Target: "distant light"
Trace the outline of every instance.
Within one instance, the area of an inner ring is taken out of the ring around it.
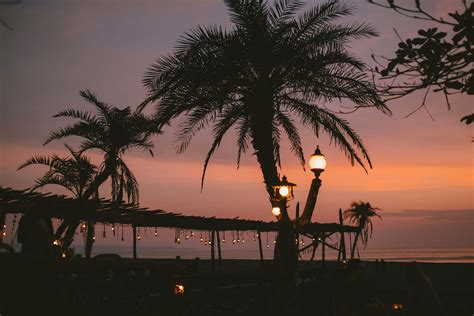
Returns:
[[[184,295],[185,291],[185,288],[183,284],[176,284],[175,287],[174,294],[178,296],[180,296]]]
[[[57,239],[53,241],[53,245],[58,246],[60,245],[59,239],[58,241]]]
[[[403,304],[398,303],[394,303],[393,305],[392,303],[392,310],[402,310],[403,308]]]
[[[68,257],[67,256],[66,252],[62,252],[62,253],[61,257],[64,258]]]

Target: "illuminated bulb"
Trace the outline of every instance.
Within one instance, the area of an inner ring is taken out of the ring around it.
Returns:
[[[225,243],[226,239],[224,238],[223,237],[222,242]]]
[[[192,236],[196,235],[195,234],[192,230],[190,234],[192,235],[190,236]]]
[[[86,224],[82,224],[82,228],[85,229],[86,228]]]
[[[289,192],[289,188],[287,186],[283,186],[279,188],[279,192],[282,197],[284,197],[288,196]]]
[[[271,247],[270,246],[267,242],[266,247],[267,248]]]
[[[234,245],[236,242],[236,240],[234,238],[232,242]]]
[[[139,234],[137,237],[137,240],[141,240],[141,236]]]
[[[261,236],[257,233],[256,237],[257,237]]]
[[[213,243],[210,241],[208,241],[208,245],[211,245]]]
[[[111,229],[113,231],[115,231],[115,227],[113,225]]]
[[[277,217],[280,216],[281,212],[280,208],[276,206],[272,208],[272,214]]]
[[[276,244],[276,240],[274,240],[273,243]]]
[[[6,236],[6,232],[3,232],[3,236]]]
[[[238,238],[237,241],[237,243],[240,243],[240,238]]]
[[[190,238],[189,237],[188,235],[185,235],[185,238],[186,240]]]
[[[61,258],[66,258],[66,254],[64,251],[61,256],[63,257]]]
[[[95,243],[95,241],[96,239],[94,235],[92,239]]]
[[[60,244],[59,241],[60,240],[54,240],[53,243],[53,245],[58,246]]]
[[[305,244],[304,239],[303,241],[302,239],[301,243],[304,247]]]
[[[179,245],[181,241],[179,237],[177,238],[177,242]]]
[[[245,240],[243,238],[241,242],[244,243],[245,243]]]
[[[158,235],[158,234],[155,230],[154,235],[156,238]]]
[[[200,242],[204,242],[202,241],[204,240],[202,236],[200,239]]]

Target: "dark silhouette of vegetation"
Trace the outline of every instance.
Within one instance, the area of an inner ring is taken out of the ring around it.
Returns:
[[[422,108],[426,109],[426,100],[430,91],[443,93],[449,110],[451,107],[449,95],[463,93],[470,95],[474,95],[474,75],[473,66],[474,56],[472,48],[474,41],[474,3],[467,4],[466,0],[462,0],[464,12],[454,12],[448,13],[449,17],[435,17],[424,9],[420,0],[414,0],[414,7],[398,5],[394,0],[379,1],[369,0],[369,2],[385,8],[391,9],[400,14],[414,19],[432,21],[436,26],[445,27],[444,32],[436,27],[418,30],[418,36],[404,40],[400,38],[399,47],[395,53],[395,57],[388,58],[384,57],[374,57],[381,68],[376,67],[375,71],[380,75],[381,86],[380,91],[389,100],[400,98],[417,91],[424,91],[424,96],[421,105],[412,112],[408,116]],[[470,114],[460,119],[468,124],[472,123],[474,119],[474,114]]]
[[[121,109],[106,104],[98,100],[92,92],[87,90],[79,92],[81,96],[96,108],[96,115],[86,111],[71,109],[63,110],[53,117],[65,117],[80,120],[70,125],[52,132],[45,143],[71,136],[77,136],[83,139],[79,147],[79,154],[92,149],[100,150],[103,154],[103,161],[99,167],[94,178],[84,191],[81,198],[85,200],[89,199],[107,179],[111,179],[111,189],[112,201],[120,204],[125,193],[129,202],[138,203],[139,199],[138,183],[134,175],[125,162],[123,158],[127,151],[134,148],[141,149],[153,155],[151,137],[160,133],[155,120],[141,113],[133,111],[128,107]],[[70,242],[79,222],[75,221],[64,221],[58,230],[68,227],[64,243],[67,247]],[[93,234],[93,223],[89,223],[87,238],[86,255],[90,256]]]
[[[350,208],[344,211],[344,218],[349,219],[350,223],[357,225],[359,229],[355,237],[351,253],[351,258],[354,258],[355,251],[357,246],[358,239],[361,238],[362,243],[366,248],[368,241],[369,237],[372,235],[373,229],[372,217],[377,217],[381,219],[381,216],[376,212],[380,211],[380,208],[374,207],[369,203],[360,201],[358,202],[353,202]]]
[[[97,175],[97,166],[91,163],[89,158],[85,156],[80,152],[76,152],[66,144],[65,145],[71,155],[68,157],[61,157],[57,155],[52,155],[51,157],[43,156],[34,156],[21,165],[18,169],[18,171],[28,166],[37,165],[42,165],[50,168],[42,177],[36,179],[36,183],[30,190],[35,190],[41,188],[47,185],[58,185],[66,189],[72,193],[76,199],[83,199],[85,191],[90,187]],[[56,240],[60,237],[68,227],[67,223],[65,220],[55,233]],[[71,229],[64,238],[65,245],[69,245],[72,241],[73,237],[73,232]],[[96,190],[95,198],[99,198]]]
[[[299,119],[305,125],[311,127],[318,137],[322,130],[346,153],[352,163],[356,162],[365,168],[371,165],[367,152],[360,138],[350,127],[347,121],[338,117],[325,107],[326,103],[335,100],[345,100],[357,107],[372,107],[390,113],[363,72],[365,65],[347,52],[344,46],[350,39],[358,39],[375,35],[375,31],[367,24],[334,24],[335,19],[350,15],[353,11],[352,7],[333,0],[310,9],[300,16],[296,16],[297,11],[303,7],[303,1],[281,0],[271,6],[265,1],[225,1],[231,20],[235,24],[232,30],[226,30],[217,26],[199,26],[180,38],[173,54],[161,58],[147,70],[144,81],[149,93],[142,107],[151,102],[158,101],[157,118],[162,125],[181,115],[185,116],[184,122],[179,126],[177,137],[179,144],[178,152],[183,152],[196,132],[213,123],[214,141],[204,163],[203,179],[209,160],[220,144],[225,134],[233,127],[237,130],[237,165],[242,154],[252,145],[263,173],[265,183],[270,194],[273,186],[279,182],[277,167],[280,163],[279,149],[282,130],[288,136],[293,151],[303,165],[305,160],[295,120]]]
[[[148,94],[140,109],[153,102],[157,103],[156,118],[162,126],[181,115],[185,117],[178,129],[179,153],[183,152],[197,132],[211,125],[215,137],[204,162],[203,181],[208,163],[229,130],[235,129],[237,133],[237,166],[239,166],[241,155],[251,148],[259,163],[270,200],[274,197],[272,187],[280,183],[278,168],[280,164],[280,142],[283,132],[288,138],[293,152],[304,167],[305,160],[296,120],[311,128],[317,137],[323,131],[346,155],[353,165],[355,161],[365,169],[372,166],[366,149],[361,139],[348,123],[325,106],[332,101],[340,101],[354,109],[372,107],[389,114],[390,112],[378,96],[375,88],[365,73],[366,65],[350,54],[345,47],[349,40],[366,38],[377,34],[372,27],[364,23],[338,24],[334,21],[354,13],[353,7],[334,0],[313,7],[298,15],[298,11],[303,8],[305,2],[294,0],[280,0],[271,5],[266,1],[244,0],[224,1],[234,28],[226,30],[219,26],[199,26],[183,35],[172,54],[160,58],[147,70],[144,81]],[[282,213],[279,217],[280,227],[275,249],[275,258],[280,266],[279,277],[293,283],[297,259],[294,228],[301,222],[309,222],[310,218],[306,220],[297,219],[293,224],[288,215],[286,201],[281,201],[279,206]],[[313,212],[303,212],[304,216],[310,216]]]
[[[34,156],[21,165],[18,169],[18,171],[28,166],[37,165],[42,165],[47,167],[50,169],[41,177],[35,180],[35,185],[30,189],[35,190],[41,188],[47,185],[58,185],[63,187],[69,191],[78,199],[82,198],[85,191],[92,183],[97,173],[97,166],[91,163],[89,157],[83,156],[81,152],[76,152],[69,146],[66,143],[65,145],[71,155],[67,157],[61,157],[57,155],[49,156]]]

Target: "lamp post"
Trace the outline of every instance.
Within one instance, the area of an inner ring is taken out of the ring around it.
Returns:
[[[301,216],[296,219],[297,224],[302,225],[309,223],[314,209],[321,184],[320,176],[325,170],[327,163],[325,156],[321,152],[321,151],[318,145],[314,152],[310,157],[309,162],[309,166],[315,177],[312,182],[304,210]],[[273,186],[273,203],[272,214],[280,220],[282,214],[280,206],[286,206],[286,202],[292,200],[294,197],[293,192],[293,188],[296,187],[296,184],[289,182],[286,176],[284,176],[278,185]]]

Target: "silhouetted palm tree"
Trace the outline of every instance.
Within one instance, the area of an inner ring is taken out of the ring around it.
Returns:
[[[285,132],[290,141],[292,150],[303,165],[305,160],[300,138],[295,120],[299,119],[303,124],[312,128],[317,137],[321,131],[328,134],[333,142],[343,150],[352,163],[356,162],[365,168],[371,164],[368,154],[360,138],[350,127],[347,121],[325,108],[326,102],[346,100],[355,107],[374,107],[386,113],[390,113],[363,72],[365,65],[346,51],[345,44],[351,39],[358,39],[375,35],[375,31],[366,24],[334,24],[335,19],[352,14],[353,8],[337,1],[330,1],[312,8],[297,16],[297,11],[303,7],[303,1],[285,0],[276,1],[273,7],[265,1],[237,0],[225,0],[234,27],[230,31],[217,26],[200,26],[181,37],[173,54],[160,58],[149,69],[144,78],[144,83],[149,92],[140,108],[153,101],[158,101],[157,118],[163,125],[183,114],[185,118],[178,129],[177,138],[180,143],[178,153],[185,150],[195,133],[213,123],[214,141],[205,160],[202,180],[211,157],[220,144],[226,132],[234,126],[237,132],[237,165],[241,156],[251,144],[261,168],[268,193],[272,195],[272,186],[279,182],[277,167],[280,163],[279,153],[281,133]],[[281,219],[288,220],[286,211]]]
[[[155,120],[141,113],[131,111],[130,106],[123,109],[110,106],[98,100],[92,92],[87,90],[79,92],[81,96],[97,110],[95,116],[87,111],[72,109],[63,110],[54,116],[78,119],[79,121],[68,126],[52,132],[45,143],[71,136],[78,136],[82,138],[79,148],[79,153],[96,148],[103,153],[103,161],[94,180],[83,193],[82,199],[89,199],[107,179],[111,177],[112,188],[111,192],[113,201],[119,204],[122,200],[124,190],[130,203],[137,203],[139,199],[138,184],[136,178],[122,158],[129,149],[137,148],[147,151],[153,156],[151,137],[160,133]],[[73,222],[67,230],[74,232],[79,222]],[[88,231],[88,244],[92,241],[93,234]],[[87,249],[86,255],[90,254]]]
[[[381,216],[376,212],[381,210],[380,208],[374,207],[369,203],[360,201],[358,202],[353,202],[350,208],[344,211],[344,218],[349,219],[351,223],[356,224],[359,229],[355,237],[351,253],[351,258],[355,257],[354,256],[359,236],[361,237],[361,240],[365,247],[366,247],[369,237],[372,235],[373,229],[372,217],[377,217],[381,219]]]
[[[63,187],[69,191],[78,199],[82,198],[85,191],[92,183],[97,173],[97,166],[91,163],[89,158],[76,151],[66,144],[65,145],[71,155],[68,157],[61,157],[57,155],[49,156],[34,156],[21,165],[18,169],[19,170],[32,165],[42,165],[50,168],[42,177],[36,179],[35,184],[31,189],[34,190],[41,188],[47,185],[58,185]]]

